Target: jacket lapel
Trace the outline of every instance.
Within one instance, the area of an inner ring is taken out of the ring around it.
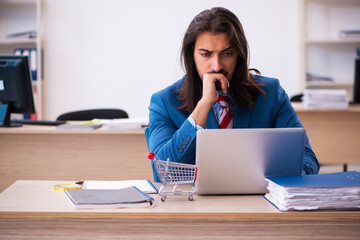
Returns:
[[[213,110],[211,109],[210,109],[207,120],[206,127],[208,129],[218,129],[219,127],[219,125],[217,121]]]
[[[250,125],[251,113],[248,109],[241,107],[240,108],[234,107],[234,108],[232,112],[234,121],[234,128],[248,128]]]
[[[231,99],[235,99],[233,94],[231,90],[228,91],[228,96],[229,96],[233,104],[233,108],[231,111],[233,116],[234,124],[234,128],[248,128],[250,125],[251,115],[252,115],[250,110],[241,106],[235,106],[235,101]]]

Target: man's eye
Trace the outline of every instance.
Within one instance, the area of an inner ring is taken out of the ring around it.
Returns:
[[[232,56],[233,55],[233,51],[227,51],[222,54],[225,56]]]
[[[207,52],[203,52],[199,54],[204,57],[209,57],[210,55],[211,54]]]

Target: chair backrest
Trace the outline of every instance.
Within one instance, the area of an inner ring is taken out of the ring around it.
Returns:
[[[101,119],[111,119],[128,118],[128,114],[124,111],[120,109],[91,109],[87,110],[75,111],[62,114],[58,116],[57,120],[63,120],[68,121],[75,120],[86,121],[91,120],[96,118]]]
[[[292,102],[302,102],[303,94],[301,93],[302,94],[298,94],[291,97],[290,100]]]
[[[151,159],[151,164],[153,172],[154,180],[156,182],[160,182],[160,181],[157,175],[156,171],[154,167],[153,161]],[[149,147],[149,132],[148,128],[145,128],[145,135],[147,143],[148,149]]]

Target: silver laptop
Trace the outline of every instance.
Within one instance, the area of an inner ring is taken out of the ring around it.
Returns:
[[[265,176],[282,176],[301,175],[303,166],[305,139],[305,129],[301,128],[269,128],[265,129],[206,129],[197,131],[196,154],[196,164],[198,168],[197,179],[195,183],[195,192],[198,194],[262,194],[267,192],[266,188],[267,184],[265,180]]]

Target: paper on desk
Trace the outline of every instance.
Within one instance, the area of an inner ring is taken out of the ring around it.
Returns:
[[[141,190],[142,191],[149,194],[153,193],[157,193],[157,190],[151,182],[151,181],[147,179],[148,180],[133,180],[113,181],[85,181],[84,184],[87,189],[120,189],[129,187],[134,186]]]
[[[102,128],[105,129],[140,129],[147,126],[149,121],[148,117],[144,117],[146,118],[133,118],[115,119],[102,122],[104,123]]]
[[[103,123],[104,124],[101,120],[95,119],[90,121],[85,121],[77,123],[70,123],[59,125],[55,128],[60,129],[71,129],[75,130],[80,129],[96,129],[102,127]]]

